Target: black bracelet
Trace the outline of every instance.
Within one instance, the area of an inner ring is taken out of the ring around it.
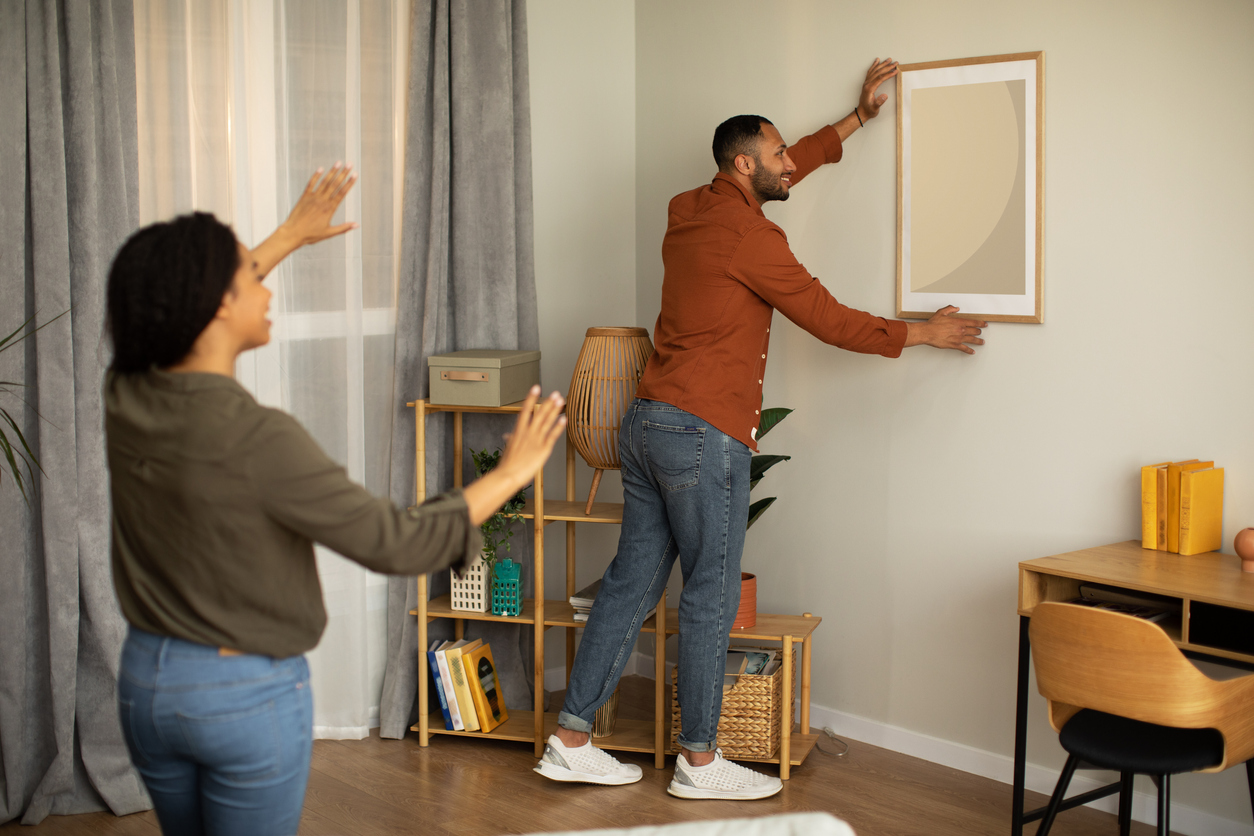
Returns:
[[[855,108],[854,113],[855,115],[858,119],[860,126],[864,127],[864,124],[856,107]]]

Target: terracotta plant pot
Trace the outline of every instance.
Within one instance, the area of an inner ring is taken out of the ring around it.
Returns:
[[[1237,533],[1233,541],[1234,550],[1241,559],[1243,572],[1254,572],[1254,528],[1245,528]]]
[[[741,572],[741,594],[739,608],[732,629],[741,629],[756,626],[756,576],[749,573]]]

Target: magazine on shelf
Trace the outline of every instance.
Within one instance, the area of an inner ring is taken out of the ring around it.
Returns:
[[[599,577],[596,581],[577,592],[568,599],[575,611],[574,620],[578,622],[586,622],[601,584]],[[645,619],[653,616],[656,612],[656,606],[646,614]]]

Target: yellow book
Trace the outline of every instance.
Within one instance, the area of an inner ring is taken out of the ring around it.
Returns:
[[[1146,549],[1156,549],[1158,537],[1158,504],[1157,481],[1158,468],[1165,467],[1170,462],[1164,462],[1153,465],[1141,467],[1142,521],[1142,547]]]
[[[490,731],[509,718],[489,644],[485,644],[463,655],[462,660],[479,721],[483,731]]]
[[[1167,544],[1167,551],[1174,553],[1179,553],[1179,531],[1180,487],[1181,473],[1185,471],[1213,467],[1214,461],[1201,462],[1194,459],[1173,463],[1167,467],[1167,524],[1166,528]]]
[[[1167,551],[1167,481],[1168,465],[1157,467],[1156,479],[1157,529],[1156,550]]]
[[[1181,478],[1179,549],[1180,555],[1189,555],[1218,550],[1222,545],[1222,529],[1224,468],[1205,468],[1182,471]]]
[[[479,730],[480,726],[462,662],[463,653],[474,650],[482,645],[482,639],[476,639],[463,645],[445,651],[447,661],[450,671],[450,675],[466,732]]]

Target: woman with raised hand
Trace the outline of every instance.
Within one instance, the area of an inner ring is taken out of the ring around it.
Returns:
[[[352,482],[290,414],[262,406],[234,379],[236,357],[270,339],[268,272],[295,249],[355,229],[356,223],[329,224],[356,176],[338,162],[328,173],[316,172],[285,223],[252,251],[210,214],[196,213],[140,229],[118,251],[108,278],[107,319],[115,354],[105,381],[106,429],[112,500],[112,562],[116,592],[129,627],[119,674],[119,710],[125,740],[151,796],[163,831],[172,834],[296,834],[312,755],[312,705],[304,653],[316,645],[327,621],[312,548],[316,541],[379,573],[424,574],[472,559],[480,547],[478,525],[532,480],[565,427],[557,392],[534,409],[541,390],[532,388],[497,469],[472,484],[405,511]]]

